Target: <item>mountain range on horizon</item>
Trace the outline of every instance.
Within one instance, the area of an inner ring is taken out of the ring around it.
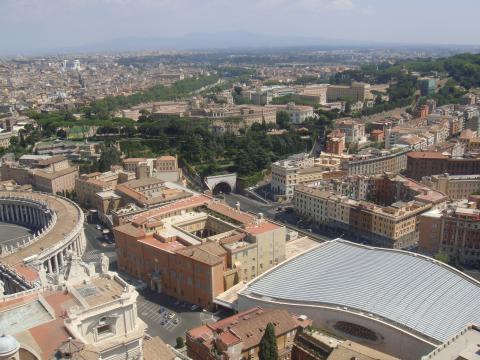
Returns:
[[[415,48],[429,46],[433,48],[444,48],[449,47],[463,49],[480,48],[474,45],[454,45],[385,43],[372,41],[362,41],[299,36],[291,35],[286,36],[276,35],[259,34],[248,32],[222,32],[220,33],[194,33],[173,37],[130,37],[120,38],[80,45],[60,46],[54,48],[16,49],[0,49],[0,55],[8,56],[23,55],[45,55],[67,53],[121,52],[132,51],[189,50],[210,50],[276,48],[303,47],[310,47],[330,49],[369,47],[387,48],[404,47]]]

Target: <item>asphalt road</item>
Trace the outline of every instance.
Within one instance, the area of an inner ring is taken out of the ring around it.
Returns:
[[[97,262],[100,258],[101,253],[105,253],[109,257],[110,261],[110,269],[115,271],[116,265],[116,257],[115,244],[108,244],[104,241],[103,236],[100,230],[97,230],[94,224],[84,223],[84,230],[87,241],[87,244],[85,252],[82,258],[86,262]]]
[[[320,241],[329,241],[343,234],[328,233],[325,231],[314,226],[310,226],[306,224],[293,212],[284,209],[284,205],[274,203],[268,204],[268,205],[242,195],[230,193],[232,194],[224,195],[226,203],[234,207],[238,200],[241,210],[254,213],[262,213],[267,217],[271,219],[284,224],[288,228],[292,230],[297,231],[319,240]],[[281,210],[277,209],[282,206]]]
[[[148,325],[147,333],[151,336],[158,336],[165,342],[173,346],[176,344],[176,339],[178,336],[185,338],[186,331],[209,322],[214,322],[220,319],[211,313],[198,310],[192,311],[189,304],[184,306],[175,299],[164,294],[159,294],[148,289],[139,292],[139,296],[137,300],[138,316]],[[166,314],[172,314],[173,318],[169,319]]]

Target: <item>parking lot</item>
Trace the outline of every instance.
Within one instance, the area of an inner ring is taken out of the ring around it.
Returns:
[[[182,303],[173,298],[163,294],[159,294],[147,289],[139,291],[140,295],[137,301],[138,313],[139,317],[146,323],[148,328],[147,333],[152,336],[159,336],[167,343],[171,345],[175,345],[177,336],[185,337],[185,332],[192,328],[197,327],[206,323],[218,320],[220,318],[211,313],[199,310],[191,310],[192,305]]]

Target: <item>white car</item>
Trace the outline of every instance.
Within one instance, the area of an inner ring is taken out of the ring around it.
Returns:
[[[97,230],[101,230],[102,229],[100,225],[96,225],[96,228]]]

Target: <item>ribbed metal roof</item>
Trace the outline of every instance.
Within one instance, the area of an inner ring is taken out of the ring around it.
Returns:
[[[276,300],[284,300],[303,303],[317,303],[345,307],[379,316],[399,326],[409,328],[443,342],[458,332],[468,323],[480,324],[480,284],[456,271],[424,257],[401,251],[367,247],[342,240],[334,240],[313,249],[283,264],[252,282],[246,290],[246,294],[250,293]]]

